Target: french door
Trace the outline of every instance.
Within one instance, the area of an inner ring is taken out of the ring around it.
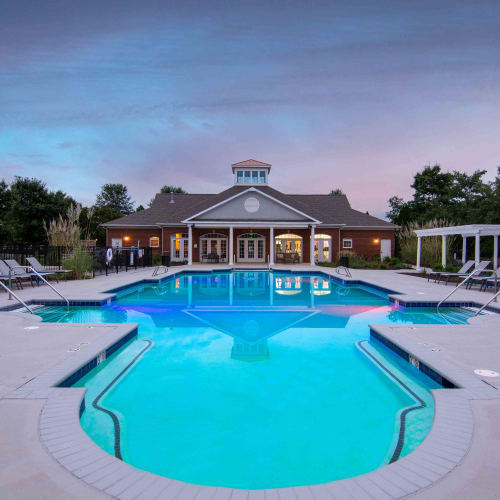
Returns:
[[[314,257],[316,262],[331,262],[331,237],[327,235],[319,235],[315,237],[314,246]]]
[[[265,262],[265,239],[263,236],[253,233],[247,233],[249,234],[241,235],[238,239],[238,262]]]

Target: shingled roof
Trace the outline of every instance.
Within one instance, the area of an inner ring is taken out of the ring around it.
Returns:
[[[143,227],[160,225],[184,225],[182,221],[219,203],[249,189],[248,185],[236,185],[218,194],[181,194],[161,193],[157,194],[150,208],[104,223],[103,227]],[[397,227],[388,222],[359,211],[352,209],[346,195],[317,195],[285,194],[268,186],[259,186],[254,188],[304,213],[326,225],[354,227],[372,227],[393,229]]]

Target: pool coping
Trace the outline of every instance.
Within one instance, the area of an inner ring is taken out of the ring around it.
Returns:
[[[416,450],[395,462],[370,472],[350,478],[317,485],[261,490],[252,490],[199,486],[171,479],[141,470],[118,459],[98,447],[84,431],[80,424],[80,417],[84,408],[85,388],[54,387],[61,384],[68,384],[75,372],[82,376],[94,367],[98,357],[104,352],[111,353],[136,336],[138,324],[121,324],[121,329],[76,353],[7,396],[8,399],[46,399],[39,421],[40,440],[50,455],[64,468],[87,484],[102,492],[120,499],[140,498],[189,499],[211,498],[215,499],[254,498],[304,499],[343,498],[353,497],[357,499],[390,498],[401,498],[433,485],[454,469],[466,455],[470,447],[474,430],[474,422],[470,401],[476,399],[500,399],[500,392],[447,361],[432,357],[430,352],[409,339],[397,343],[398,347],[445,376],[460,388],[431,390],[435,403],[434,421],[430,433]],[[373,332],[377,330],[377,325],[370,325]]]

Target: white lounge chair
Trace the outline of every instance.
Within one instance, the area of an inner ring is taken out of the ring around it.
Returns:
[[[48,275],[53,275],[58,282],[57,274],[63,274],[72,273],[72,270],[64,270],[60,269],[50,270],[46,269],[35,257],[27,257],[26,260],[31,267],[36,271],[43,276]]]
[[[430,273],[428,281],[432,275],[435,275],[435,282],[440,282],[442,278],[446,278],[445,284],[447,284],[450,278],[455,277],[459,278],[461,277],[465,278],[468,274],[469,275],[473,268],[475,263],[474,260],[468,260],[456,273],[446,272],[440,272]]]
[[[500,285],[500,268],[497,268],[494,272],[488,275],[480,276],[472,278],[473,284],[479,284],[482,291],[487,289],[490,284],[494,287],[495,293]]]

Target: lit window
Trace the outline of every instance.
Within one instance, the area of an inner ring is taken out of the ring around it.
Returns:
[[[351,248],[353,247],[353,243],[351,238],[344,238],[343,241],[343,248]]]
[[[260,170],[260,178],[259,182],[262,184],[265,184],[266,180],[266,172],[262,170],[261,172]]]
[[[150,240],[150,247],[158,248],[160,245],[160,238],[158,237],[151,237]]]
[[[238,172],[237,170],[237,183],[239,184],[243,183],[243,171],[239,170]]]
[[[258,172],[256,171],[252,171],[252,182],[253,184],[257,184],[258,182]]]
[[[249,171],[245,171],[245,184],[250,184],[250,176],[251,172]]]

